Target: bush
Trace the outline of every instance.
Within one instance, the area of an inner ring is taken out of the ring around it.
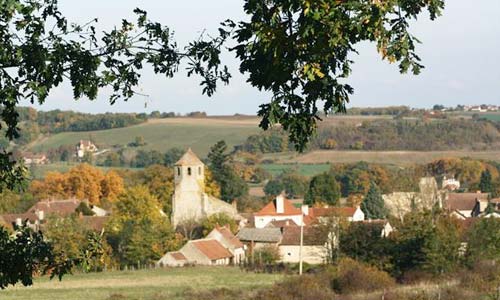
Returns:
[[[277,263],[276,262],[281,258],[277,247],[271,246],[265,246],[263,247],[255,250],[253,254],[254,256],[254,262],[260,264],[267,264],[265,265]]]
[[[468,270],[462,273],[460,277],[460,285],[468,290],[472,290],[480,292],[489,293],[494,293],[500,285],[500,269],[499,262],[494,260],[486,260],[484,261],[480,261],[475,264],[471,270]]]
[[[395,285],[394,279],[387,273],[369,265],[358,262],[349,258],[342,258],[340,261],[333,275],[332,285],[334,290],[339,293],[345,294],[355,292],[369,292],[389,288]]]
[[[335,299],[335,294],[331,289],[327,288],[329,285],[328,278],[323,276],[303,275],[304,276],[291,278],[276,284],[272,287],[261,291],[252,299],[263,300],[330,300]]]

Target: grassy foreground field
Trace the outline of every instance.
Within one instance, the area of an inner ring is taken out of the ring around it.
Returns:
[[[183,299],[183,293],[189,289],[197,291],[220,288],[249,290],[254,288],[267,286],[282,278],[282,275],[247,273],[236,267],[194,267],[190,268],[164,269],[133,271],[120,271],[100,273],[82,274],[64,277],[61,282],[44,278],[35,281],[34,287],[14,287],[0,291],[0,299],[5,300],[70,300],[116,300],[168,300]]]

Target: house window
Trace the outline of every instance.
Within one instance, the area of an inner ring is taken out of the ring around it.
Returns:
[[[191,174],[191,169],[189,166],[188,171],[188,176],[192,175]]]
[[[181,174],[181,170],[179,166],[177,169],[177,173],[179,177]]]
[[[201,174],[201,167],[198,167],[198,172],[200,176]]]
[[[290,256],[291,256],[291,252],[288,252],[287,255]]]

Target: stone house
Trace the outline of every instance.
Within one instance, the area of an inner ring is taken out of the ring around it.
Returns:
[[[164,255],[158,262],[157,264],[161,266],[177,267],[181,267],[186,265],[188,263],[187,259],[184,255],[184,254],[178,251],[173,251],[175,252],[169,252]]]
[[[230,265],[233,261],[233,254],[218,241],[214,239],[201,239],[197,240],[193,240],[189,241],[178,251],[166,253],[157,263],[164,266],[182,266],[188,263],[190,264],[203,265]]]
[[[487,201],[489,195],[486,193],[448,193],[443,201],[442,205],[443,209],[453,213],[454,212],[457,216],[461,215],[467,218],[472,217],[472,213],[477,202]]]
[[[265,228],[247,228],[241,228],[237,235],[237,237],[245,246],[247,253],[251,253],[255,250],[267,246],[273,246],[277,247],[281,241],[282,237],[282,228],[267,227]]]
[[[233,256],[233,263],[238,264],[245,259],[245,248],[243,243],[226,227],[217,227],[209,233],[206,238],[209,239],[215,239],[231,252]]]
[[[220,213],[224,213],[235,219],[240,220],[241,218],[238,214],[236,207],[236,203],[230,204],[205,193],[205,182],[204,171],[205,167],[202,161],[193,153],[191,149],[187,151],[174,166],[174,194],[172,200],[172,214],[171,219],[174,227],[186,221],[195,220],[199,220],[214,214]]]
[[[310,264],[320,264],[325,262],[328,254],[327,245],[328,235],[321,232],[317,227],[309,226],[305,226],[303,229],[303,243],[302,250],[300,250],[300,235],[301,227],[287,227],[283,229],[283,234],[281,242],[279,244],[278,248],[282,262],[287,263],[298,263],[302,254],[303,262]]]

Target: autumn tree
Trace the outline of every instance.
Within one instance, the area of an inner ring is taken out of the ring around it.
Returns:
[[[99,204],[103,198],[112,202],[123,190],[123,181],[119,175],[114,171],[110,171],[105,174],[100,170],[87,164],[81,164],[69,170],[67,173],[52,172],[48,172],[42,181],[33,180],[30,189],[35,196],[40,199],[55,198],[66,198],[73,197],[79,199],[86,199],[92,204]]]
[[[107,224],[108,240],[118,258],[122,264],[136,264],[138,261],[142,263],[151,263],[156,261],[167,251],[177,249],[179,240],[176,236],[173,229],[170,224],[168,218],[162,211],[162,206],[159,200],[149,192],[148,188],[144,186],[136,186],[128,189],[119,196],[113,207],[113,214],[110,220]]]

